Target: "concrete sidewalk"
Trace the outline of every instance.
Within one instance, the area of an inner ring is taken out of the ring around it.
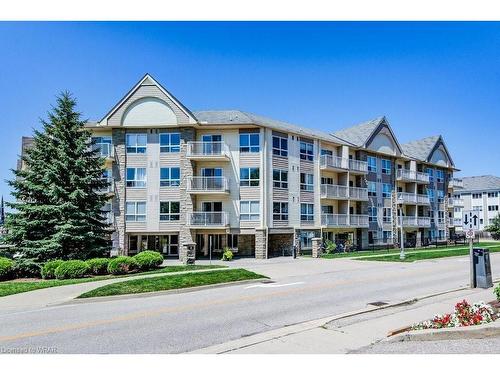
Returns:
[[[455,304],[459,301],[465,299],[472,303],[480,301],[488,302],[494,299],[493,288],[485,290],[481,289],[467,289],[448,293],[437,296],[420,299],[415,303],[386,308],[377,309],[372,306],[367,308],[370,312],[363,313],[355,312],[350,316],[337,316],[304,323],[239,339],[234,341],[198,350],[192,353],[269,354],[332,354],[351,353],[385,339],[390,331],[405,327],[417,322],[432,318],[434,314],[452,312]]]
[[[103,286],[119,282],[155,277],[170,276],[191,273],[199,273],[217,270],[228,270],[232,268],[218,268],[216,269],[204,269],[174,272],[156,273],[133,276],[121,277],[89,282],[39,289],[27,292],[10,295],[0,298],[0,315],[20,311],[27,311],[60,304],[65,303],[74,299],[84,293]]]

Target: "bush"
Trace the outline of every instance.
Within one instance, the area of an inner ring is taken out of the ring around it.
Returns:
[[[94,258],[86,261],[87,265],[89,266],[90,270],[93,275],[104,275],[108,273],[108,265],[110,260],[107,258]]]
[[[229,248],[225,248],[223,254],[222,259],[220,260],[225,261],[231,261],[233,258],[233,253]]]
[[[57,279],[75,279],[84,277],[90,273],[90,268],[86,262],[81,260],[69,260],[65,261],[57,267],[55,271],[55,275]]]
[[[41,270],[42,268],[40,263],[38,263],[31,259],[16,259],[14,262],[13,271],[16,278],[39,278],[41,275]]]
[[[336,245],[333,241],[329,240],[326,240],[325,243],[325,249],[327,254],[333,254],[335,251]]]
[[[108,264],[108,272],[115,275],[125,274],[131,272],[136,271],[139,267],[138,263],[133,257],[125,256],[120,256],[110,260]]]
[[[496,294],[497,301],[499,301],[500,303],[500,283],[499,283],[494,290],[495,296]]]
[[[55,279],[55,272],[58,267],[65,261],[61,260],[52,260],[54,261],[49,261],[44,264],[41,271],[42,278],[47,279]]]
[[[5,280],[9,279],[13,277],[13,270],[14,262],[8,258],[2,257],[0,259],[0,280]]]
[[[162,255],[155,251],[143,251],[133,256],[138,265],[139,269],[143,270],[150,270],[158,267],[162,264],[164,259]]]

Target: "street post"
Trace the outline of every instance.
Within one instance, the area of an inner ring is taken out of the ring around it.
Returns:
[[[470,276],[470,287],[475,288],[474,266],[473,251],[473,241],[475,237],[475,231],[479,229],[479,211],[468,210],[463,212],[462,219],[462,227],[465,233],[466,237],[469,241],[469,246]]]

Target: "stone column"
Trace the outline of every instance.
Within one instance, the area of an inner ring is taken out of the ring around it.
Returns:
[[[116,237],[118,246],[118,255],[126,255],[128,252],[128,243],[125,231],[126,228],[125,217],[126,187],[125,189],[126,163],[125,129],[112,129],[112,139],[114,150],[114,158],[115,160],[112,166],[112,174],[114,182],[114,192],[113,205],[114,225],[116,233]]]
[[[312,257],[315,258],[319,258],[322,254],[321,244],[322,242],[322,238],[316,237],[314,238],[312,238]]]
[[[196,245],[193,239],[193,235],[192,231],[188,225],[188,216],[194,209],[194,204],[192,196],[187,190],[188,179],[193,176],[193,166],[191,161],[187,157],[187,142],[194,139],[194,128],[180,128],[181,135],[180,158],[180,172],[181,176],[180,187],[180,224],[181,224],[179,236],[180,247],[179,259],[184,262],[188,256],[188,244],[190,245],[194,244],[194,250]]]
[[[422,246],[421,235],[422,233],[418,230],[417,229],[416,238],[416,247],[420,247]]]
[[[255,241],[255,258],[258,259],[267,259],[267,232],[265,228],[258,228],[257,230],[256,228]]]

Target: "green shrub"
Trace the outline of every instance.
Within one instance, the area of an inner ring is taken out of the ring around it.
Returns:
[[[226,247],[224,250],[223,255],[221,260],[224,261],[231,261],[233,258],[233,253],[230,249]]]
[[[41,278],[41,264],[36,262],[31,259],[15,259],[13,267],[13,271],[16,278]]]
[[[329,240],[326,240],[325,243],[325,249],[327,254],[331,254],[334,253],[336,246],[336,245],[333,241]]]
[[[64,262],[57,267],[55,271],[55,275],[57,279],[75,279],[84,277],[90,273],[90,269],[88,265],[85,261],[79,260],[69,260]]]
[[[94,258],[86,261],[89,267],[92,274],[95,275],[104,275],[108,273],[108,265],[110,260],[107,258]]]
[[[6,280],[12,278],[14,274],[13,275],[13,270],[14,262],[8,258],[2,257],[0,259],[0,280]]]
[[[142,251],[133,257],[137,263],[140,270],[150,270],[158,267],[162,264],[164,260],[163,255],[155,251]]]
[[[44,264],[41,271],[42,278],[47,279],[55,279],[55,272],[58,267],[65,261],[61,260],[52,260],[54,261],[49,261]]]
[[[495,296],[496,294],[497,301],[500,301],[500,283],[499,283],[494,290]]]
[[[108,272],[115,275],[124,274],[136,271],[139,267],[138,263],[133,257],[125,256],[120,256],[110,260],[108,264]]]

